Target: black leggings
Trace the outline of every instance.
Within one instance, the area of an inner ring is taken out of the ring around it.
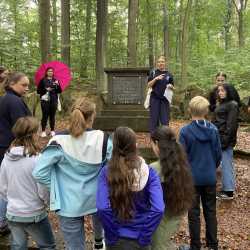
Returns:
[[[57,107],[57,103],[52,102],[48,101],[41,101],[42,119],[41,121],[42,131],[45,131],[48,119],[49,117],[49,120],[51,131],[54,131],[55,127],[55,118]]]
[[[134,240],[126,238],[120,238],[116,244],[111,246],[107,245],[106,248],[108,250],[140,250],[150,250],[151,248],[151,246],[150,245],[146,246],[140,246],[136,240]]]

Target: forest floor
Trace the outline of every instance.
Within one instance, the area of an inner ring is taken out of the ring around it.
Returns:
[[[231,250],[246,250],[250,249],[250,195],[249,191],[250,183],[250,157],[242,158],[238,157],[234,159],[236,174],[236,181],[237,179],[235,198],[231,201],[217,201],[217,208],[218,230],[218,236],[220,249]],[[189,240],[189,236],[187,224],[187,216],[184,216],[180,227],[177,233],[173,238],[178,245],[184,244],[188,244]],[[245,132],[243,128],[239,128],[238,139],[236,149],[239,150],[250,153],[250,132]],[[57,249],[64,249],[64,245],[62,236],[58,227],[58,222],[54,212],[49,214],[57,240]],[[87,216],[85,226],[87,245],[87,250],[92,249],[92,227],[90,218]],[[149,134],[145,133],[137,133],[139,147],[150,147],[150,141]],[[178,133],[180,127],[184,125],[187,121],[178,121],[180,120],[171,122],[170,127],[174,129]],[[65,129],[67,123],[65,120],[57,122],[57,130]],[[201,237],[203,243],[205,244],[205,232],[204,221],[201,215],[202,230]],[[48,141],[48,138],[41,138],[41,144],[45,146]],[[0,243],[4,239],[0,237]],[[35,244],[31,240],[31,245]]]

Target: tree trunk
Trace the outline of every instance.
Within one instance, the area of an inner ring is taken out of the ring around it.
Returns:
[[[164,22],[163,26],[164,38],[164,55],[167,59],[168,61],[169,53],[169,38],[168,21],[167,5],[166,1],[164,1],[163,6],[163,18]]]
[[[238,30],[239,44],[239,48],[245,47],[244,46],[244,38],[243,23],[243,12],[241,9],[238,13],[239,23]]]
[[[137,45],[136,47],[137,39],[136,33],[137,29],[137,21],[139,6],[139,1],[137,0],[129,0],[128,19],[128,66],[135,67],[137,63],[137,58],[136,54],[137,50],[136,51]]]
[[[56,61],[57,58],[58,48],[58,37],[57,20],[57,6],[56,4],[57,0],[52,0],[52,51],[53,57]]]
[[[238,36],[239,48],[240,48],[244,47],[245,43],[244,30],[244,13],[246,9],[248,0],[239,0],[239,2],[235,0],[233,0],[234,6],[235,4],[236,11],[238,15]]]
[[[69,66],[70,66],[70,0],[61,0],[61,51],[62,61],[65,63]]]
[[[40,33],[40,41],[41,59],[42,63],[46,62],[50,60],[50,1],[48,0],[40,0],[39,3],[39,13]]]
[[[153,19],[151,12],[151,5],[150,0],[148,0],[146,1],[147,13],[147,23],[148,25],[147,29],[148,37],[148,48],[149,64],[150,68],[153,68],[154,66],[154,62],[153,43],[153,30],[152,17]]]
[[[187,61],[188,51],[188,27],[189,17],[191,10],[192,4],[192,0],[188,0],[185,11],[184,19],[183,20],[182,31],[181,52],[181,83],[183,87],[187,85]]]
[[[88,63],[90,58],[89,55],[89,51],[91,42],[90,38],[91,34],[91,25],[92,7],[92,0],[87,0],[86,3],[86,16],[85,25],[85,29],[84,50],[83,59],[81,63],[82,63],[81,68],[81,76],[86,77],[87,75]]]
[[[107,22],[108,4],[108,0],[97,0],[97,12],[96,17],[97,15],[96,34],[96,72],[97,90],[99,94],[101,94],[106,91],[107,91],[107,83],[104,71],[104,68],[106,64],[106,50],[107,30]]]
[[[230,42],[231,38],[230,33],[231,24],[232,12],[232,0],[227,0],[227,10],[226,15],[224,19],[225,20],[224,24],[225,40],[225,50],[228,50],[230,46]]]

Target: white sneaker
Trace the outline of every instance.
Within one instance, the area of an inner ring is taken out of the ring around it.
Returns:
[[[52,137],[55,136],[55,131],[51,131],[51,133],[50,133]]]
[[[43,138],[47,136],[45,131],[44,131],[39,135]]]

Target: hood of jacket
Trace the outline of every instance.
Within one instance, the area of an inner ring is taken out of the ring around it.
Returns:
[[[190,127],[190,131],[192,134],[198,141],[203,142],[207,142],[212,141],[214,140],[216,136],[215,129],[216,127],[211,123],[205,120],[193,120]]]
[[[140,159],[140,163],[141,161],[139,168],[134,171],[135,173],[135,183],[133,185],[132,190],[135,191],[139,191],[143,190],[147,183],[149,176],[149,168],[145,161],[141,156]]]
[[[16,146],[18,147],[13,147],[8,151],[7,151],[6,155],[5,155],[8,160],[11,161],[15,161],[20,160],[20,159],[25,157],[24,147],[22,146]]]

